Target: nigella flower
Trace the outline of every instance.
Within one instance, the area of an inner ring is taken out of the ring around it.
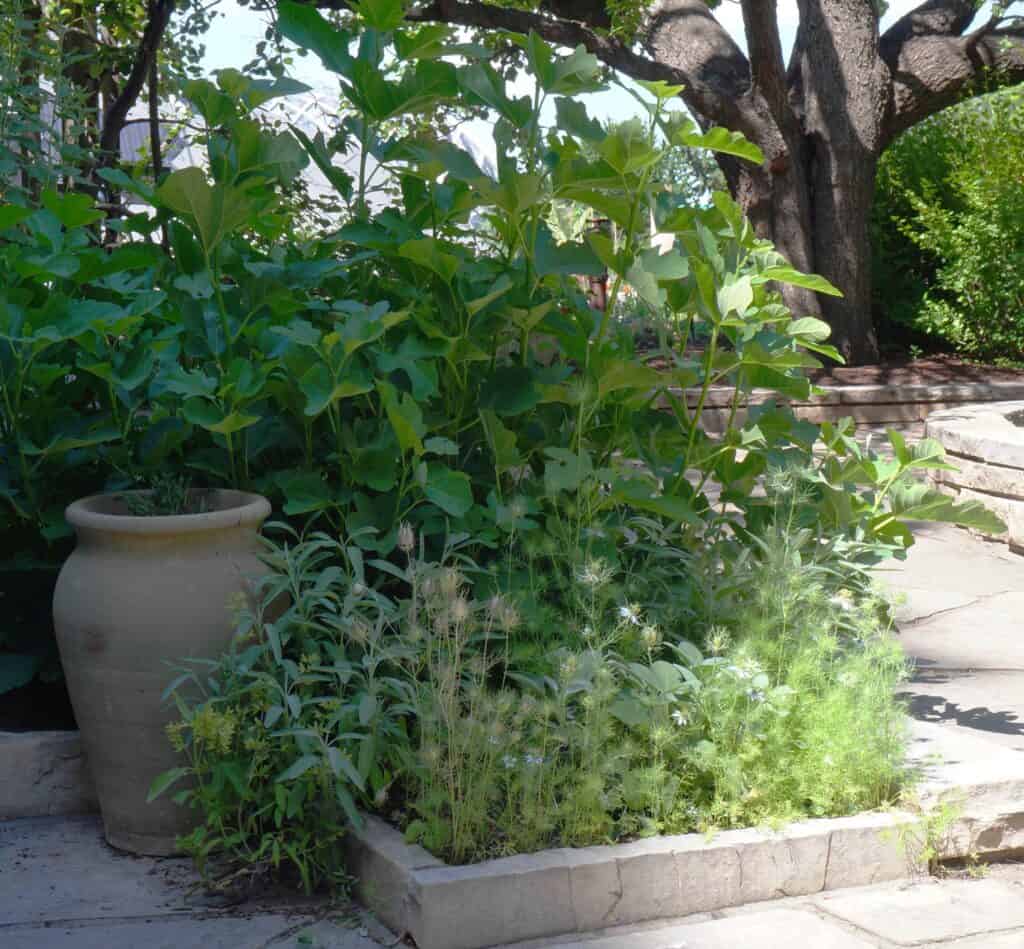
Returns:
[[[582,584],[596,589],[608,583],[613,578],[613,570],[600,559],[592,559],[576,571],[576,580]]]
[[[752,689],[747,692],[748,699],[754,702],[761,702],[765,700],[766,696],[765,691],[754,689]]]
[[[543,756],[527,753],[524,757],[524,763],[529,766],[538,766],[544,763],[545,760]]]
[[[829,602],[844,612],[849,612],[854,608],[855,604],[851,594],[846,590],[840,590],[837,594],[831,597]]]
[[[639,626],[641,623],[639,607],[634,604],[627,604],[619,607],[618,612],[621,620],[631,625]]]
[[[515,756],[507,754],[503,756],[502,761],[504,768],[510,770],[516,767],[518,760]]]

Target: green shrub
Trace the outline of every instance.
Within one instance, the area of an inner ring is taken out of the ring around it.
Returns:
[[[1024,114],[1020,89],[993,94],[956,106],[903,134],[886,152],[881,161],[874,214],[875,278],[877,303],[888,320],[909,327],[965,356],[1019,362],[1024,358],[1024,206],[1019,156],[1024,148]]]
[[[574,578],[577,606],[552,617],[565,632],[547,653],[516,661],[514,643],[524,633],[516,599],[500,592],[479,600],[470,585],[475,566],[462,557],[435,564],[416,559],[411,531],[407,535],[400,601],[393,601],[368,587],[358,546],[321,536],[279,548],[267,559],[275,571],[263,587],[262,608],[243,616],[233,652],[173,683],[183,717],[170,734],[188,762],[156,783],[154,794],[189,775],[196,783],[178,799],[200,809],[204,822],[183,842],[206,874],[252,875],[289,866],[306,886],[343,879],[339,841],[357,806],[380,812],[433,852],[457,864],[555,846],[583,846],[663,832],[689,832],[856,812],[892,803],[904,785],[905,718],[893,692],[906,666],[878,600],[836,587],[836,557],[821,555],[816,536],[794,530],[789,515],[778,518],[731,575],[746,591],[710,590],[702,612],[714,620],[661,624],[665,603],[614,605],[601,594],[619,578],[604,563],[592,562]],[[690,564],[678,558],[662,578],[685,583]],[[774,498],[777,511],[807,503],[807,496]],[[283,592],[291,598],[286,614],[270,619]]]

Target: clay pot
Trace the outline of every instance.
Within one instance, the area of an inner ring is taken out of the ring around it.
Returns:
[[[100,802],[107,840],[115,847],[136,853],[162,855],[175,852],[174,836],[188,832],[196,822],[196,813],[174,804],[169,793],[148,805],[146,799],[152,780],[163,771],[183,764],[168,742],[164,726],[178,716],[161,695],[187,658],[216,658],[228,648],[233,628],[231,601],[248,589],[248,579],[268,572],[257,556],[261,548],[257,531],[272,509],[263,496],[230,490],[210,491],[204,513],[169,516],[131,516],[122,495],[96,495],[70,504],[65,515],[77,533],[78,545],[60,572],[54,596],[54,618],[58,644],[69,692]]]

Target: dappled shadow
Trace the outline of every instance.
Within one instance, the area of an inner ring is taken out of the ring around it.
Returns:
[[[907,704],[908,713],[916,720],[935,723],[952,722],[961,727],[992,733],[1019,736],[1024,737],[1024,722],[1019,721],[1018,716],[1015,712],[994,710],[981,706],[965,709],[941,696],[908,692],[901,692],[898,697],[904,700]]]

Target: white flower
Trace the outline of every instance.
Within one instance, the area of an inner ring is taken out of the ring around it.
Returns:
[[[502,761],[504,768],[510,770],[516,767],[518,760],[515,756],[507,754],[503,756]]]
[[[688,723],[688,719],[679,708],[672,712],[671,717],[675,724],[680,727],[684,726]]]
[[[613,570],[600,559],[595,559],[589,561],[576,571],[576,580],[582,584],[596,589],[604,585],[613,578]]]
[[[621,620],[631,625],[639,626],[642,623],[639,615],[639,608],[633,604],[627,604],[619,607],[618,612]]]
[[[830,603],[844,612],[849,612],[854,609],[855,604],[850,594],[846,591],[841,591],[830,598]]]

